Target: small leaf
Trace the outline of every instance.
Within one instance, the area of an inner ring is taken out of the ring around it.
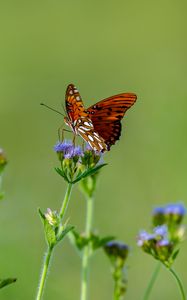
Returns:
[[[173,254],[172,257],[172,261],[174,261],[178,255],[180,250],[181,249],[177,249]]]
[[[73,243],[78,249],[78,250],[82,250],[87,244],[88,246],[89,239],[82,235],[77,232],[78,231],[73,230],[72,232],[73,238],[71,236],[71,240]]]
[[[105,237],[100,239],[98,244],[97,247],[98,248],[104,247],[106,243],[110,242],[111,241],[115,240],[115,237],[113,236],[107,236]]]
[[[2,288],[12,283],[16,282],[17,279],[15,278],[9,278],[2,280],[0,278],[0,288]]]
[[[69,183],[70,183],[69,179],[68,178],[63,170],[58,168],[55,168],[56,172],[61,176]]]
[[[74,226],[69,224],[70,225],[66,225],[64,229],[62,229],[62,230],[59,234],[57,238],[57,240],[58,242],[62,240],[68,233],[74,229]]]
[[[44,223],[44,227],[47,241],[49,246],[52,247],[56,244],[56,236],[55,231],[52,225],[49,224],[47,220],[45,220]]]
[[[40,209],[41,208],[38,208],[38,212],[42,221],[43,222],[44,222],[46,218],[45,217],[45,216]]]
[[[106,165],[108,164],[102,164],[100,165],[99,165],[93,168],[90,168],[82,173],[79,177],[78,175],[75,180],[71,182],[74,183],[75,183],[81,180],[81,179],[94,174],[100,170],[98,169],[100,169]]]

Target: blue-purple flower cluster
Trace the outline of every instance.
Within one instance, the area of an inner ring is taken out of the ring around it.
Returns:
[[[61,169],[57,168],[56,169],[57,172],[68,182],[74,183],[80,181],[80,180],[96,173],[101,167],[105,165],[106,164],[103,164],[101,159],[102,155],[100,152],[97,152],[87,146],[83,149],[79,146],[75,146],[73,142],[68,140],[66,140],[62,142],[57,142],[57,143],[54,147],[54,151],[56,152],[61,163]]]
[[[186,209],[182,203],[171,203],[173,204],[168,204],[164,206],[155,208],[153,211],[153,224],[157,226],[158,225],[166,224],[169,226],[175,225],[181,223],[183,218],[186,213]]]
[[[78,156],[78,157],[82,157],[83,155],[83,151],[80,146],[76,146],[70,141],[66,140],[62,142],[57,142],[57,143],[54,147],[54,151],[61,155],[61,157],[67,159],[71,159]]]
[[[181,223],[186,211],[185,207],[181,204],[168,204],[167,206],[155,208],[153,212],[153,221],[154,227],[151,234],[144,230],[140,231],[137,241],[138,246],[142,248],[144,252],[151,254],[155,258],[163,263],[168,266],[172,266],[171,265],[176,257],[174,254],[176,247],[184,238],[185,231],[185,227]]]

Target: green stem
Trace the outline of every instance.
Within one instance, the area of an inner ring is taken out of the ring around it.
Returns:
[[[143,299],[143,300],[147,300],[149,297],[152,290],[153,286],[155,282],[161,267],[161,263],[159,261],[152,275],[148,285],[145,292]]]
[[[53,248],[48,247],[44,260],[44,262],[41,275],[39,285],[38,292],[36,298],[36,300],[38,300],[42,299],[42,297],[45,285],[47,273],[48,273],[48,270],[51,257]]]
[[[82,260],[82,271],[81,290],[81,300],[86,300],[88,295],[88,284],[89,266],[90,250],[90,244],[84,247],[84,248]],[[87,201],[86,223],[85,228],[85,233],[87,238],[89,238],[91,233],[92,224],[93,216],[93,198],[89,198],[89,196],[86,201]]]
[[[64,217],[66,210],[68,206],[69,201],[72,189],[73,184],[71,183],[69,183],[67,188],[65,196],[61,207],[59,215],[62,222],[63,217]]]
[[[49,272],[49,266],[52,254],[54,247],[48,247],[44,260],[44,262],[43,266],[40,280],[37,294],[36,299],[36,300],[40,300],[42,299],[43,291],[44,293],[45,284],[48,272]],[[60,218],[62,222],[62,220],[65,214],[66,210],[67,209],[71,193],[72,188],[72,184],[70,183],[69,183],[67,188],[65,196],[60,210]]]
[[[180,279],[176,273],[172,268],[169,268],[169,270],[173,275],[176,280],[181,294],[181,298],[182,300],[186,300],[186,297],[184,289],[182,283]]]

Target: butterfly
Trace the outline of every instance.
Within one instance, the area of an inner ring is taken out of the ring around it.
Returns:
[[[69,84],[66,91],[65,102],[67,117],[64,117],[64,121],[72,130],[74,134],[82,137],[84,141],[86,141],[93,150],[101,152],[109,151],[111,146],[114,145],[117,140],[119,140],[121,133],[121,120],[128,109],[136,102],[137,96],[133,93],[124,93],[113,96],[100,101],[86,109],[83,104],[83,102],[79,92],[73,84]]]

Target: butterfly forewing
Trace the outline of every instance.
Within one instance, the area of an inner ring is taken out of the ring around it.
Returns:
[[[66,91],[66,97],[65,101],[66,105],[66,109],[68,116],[69,120],[72,122],[76,121],[79,117],[88,115],[86,111],[85,110],[82,99],[76,87],[72,84],[69,84]]]

